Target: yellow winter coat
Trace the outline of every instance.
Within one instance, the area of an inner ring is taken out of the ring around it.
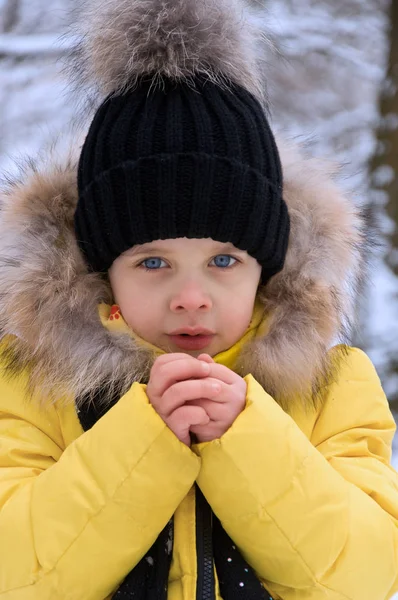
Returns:
[[[151,407],[142,384],[135,383],[113,408],[84,434],[73,403],[42,406],[38,402],[25,400],[23,376],[16,382],[0,380],[0,599],[8,600],[102,600],[112,594],[128,571],[140,560],[170,518],[175,513],[175,539],[168,594],[169,600],[191,600],[195,598],[197,567],[195,548],[195,480],[199,485],[222,524],[274,598],[289,600],[347,599],[356,600],[385,600],[398,590],[398,477],[389,464],[395,425],[373,366],[362,351],[351,348],[342,364],[337,380],[324,390],[325,399],[320,410],[286,414],[250,374],[245,378],[248,386],[246,407],[221,439],[188,448],[178,440]],[[217,356],[216,360],[232,369],[241,346],[257,333],[261,314],[257,309],[247,335],[233,348]],[[120,329],[120,322],[108,321],[109,308],[102,307],[103,324],[110,329]]]

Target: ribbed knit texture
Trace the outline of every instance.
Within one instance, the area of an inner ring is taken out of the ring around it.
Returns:
[[[78,242],[90,268],[95,271],[106,271],[120,254],[134,245],[161,239],[180,238],[212,238],[217,241],[230,242],[256,258],[263,268],[263,279],[267,279],[282,269],[286,253],[289,233],[288,211],[282,195],[282,170],[275,141],[262,107],[250,93],[235,84],[225,88],[198,77],[193,83],[165,81],[161,88],[152,89],[151,81],[142,81],[138,87],[127,94],[108,98],[97,111],[82,149],[78,175],[79,200],[75,216],[75,228]]]

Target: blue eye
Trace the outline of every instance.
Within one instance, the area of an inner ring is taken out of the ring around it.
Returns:
[[[210,262],[214,262],[216,267],[226,270],[226,269],[231,268],[240,261],[229,255],[218,255]],[[152,257],[154,258],[149,258],[142,261],[139,266],[145,268],[146,271],[153,271],[163,269],[166,264],[164,260],[158,257]],[[231,265],[231,260],[233,262]]]
[[[216,264],[217,267],[223,268],[227,268],[232,266],[237,262],[239,262],[234,257],[227,255],[218,255],[213,259]],[[232,261],[236,261],[231,265],[229,261]]]
[[[147,271],[152,270],[157,270],[162,266],[158,263],[161,262],[165,263],[166,262],[161,259],[156,257],[152,258],[146,259],[140,264],[145,267]]]

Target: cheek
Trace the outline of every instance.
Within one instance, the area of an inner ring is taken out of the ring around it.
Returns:
[[[156,300],[151,296],[149,297],[142,293],[133,293],[125,299],[124,306],[120,305],[122,314],[124,319],[128,325],[136,334],[150,342],[155,343],[156,334],[161,330],[162,316],[160,308],[156,303]]]
[[[234,294],[232,298],[228,297],[225,302],[222,312],[224,326],[224,330],[233,338],[238,337],[246,331],[250,324],[252,318],[255,298],[255,295],[251,294]]]
[[[129,326],[138,333],[138,328],[143,326],[146,327],[147,323],[151,323],[151,315],[154,315],[147,302],[140,295],[136,296],[132,294],[130,296],[124,297],[123,301],[120,306],[123,317]]]
[[[119,305],[124,319],[129,327],[141,337],[146,338],[155,330],[159,321],[159,315],[160,311],[156,303],[159,297],[151,292],[146,293],[143,285],[136,276],[127,269],[123,268],[123,265],[115,264],[109,274],[115,302]]]
[[[123,276],[117,277],[113,276],[111,280],[112,288],[115,302],[119,305],[124,319],[130,327],[133,321],[140,318],[140,316],[145,309],[145,303],[142,298],[142,294],[138,294],[136,287],[128,278]]]

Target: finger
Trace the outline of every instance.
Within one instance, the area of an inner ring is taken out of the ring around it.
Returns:
[[[168,388],[161,398],[161,403],[158,409],[159,414],[167,418],[176,408],[191,400],[195,400],[201,398],[205,398],[216,401],[221,394],[223,385],[220,381],[209,378],[201,380],[187,380],[176,383]]]
[[[221,437],[223,433],[223,429],[218,423],[214,422],[210,422],[209,424],[205,425],[195,425],[191,426],[190,431],[194,434],[200,438],[200,442],[204,442],[211,441],[217,439]]]
[[[235,383],[239,377],[237,374],[227,367],[223,365],[213,362],[212,364],[208,363],[210,368],[209,377],[212,377],[218,379],[226,384],[231,385]]]
[[[178,360],[162,364],[157,371],[155,376],[151,375],[151,382],[152,388],[158,396],[162,396],[168,388],[177,382],[189,379],[197,379],[201,377],[208,377],[210,366],[206,363],[188,355],[185,355],[184,360]]]
[[[210,364],[215,362],[212,357],[208,354],[202,354],[198,356],[198,359],[208,363]]]
[[[162,365],[170,362],[174,362],[178,360],[182,360],[187,358],[187,356],[191,356],[184,353],[167,353],[160,355],[156,360],[154,364],[161,366]]]
[[[226,420],[226,405],[206,398],[201,398],[186,402],[186,405],[191,406],[197,406],[203,408],[209,417],[211,421],[220,422]]]
[[[208,364],[212,365],[211,372],[210,370],[210,375],[220,379],[225,383],[230,384],[234,383],[236,380],[236,375],[232,370],[228,368],[223,365],[216,363],[213,358],[209,355],[204,353],[198,356],[198,359]]]
[[[201,407],[189,406],[184,405],[174,411],[172,415],[168,418],[167,423],[169,427],[179,439],[188,445],[190,445],[190,436],[189,434],[191,426],[203,426],[208,424],[210,420],[207,414]]]

